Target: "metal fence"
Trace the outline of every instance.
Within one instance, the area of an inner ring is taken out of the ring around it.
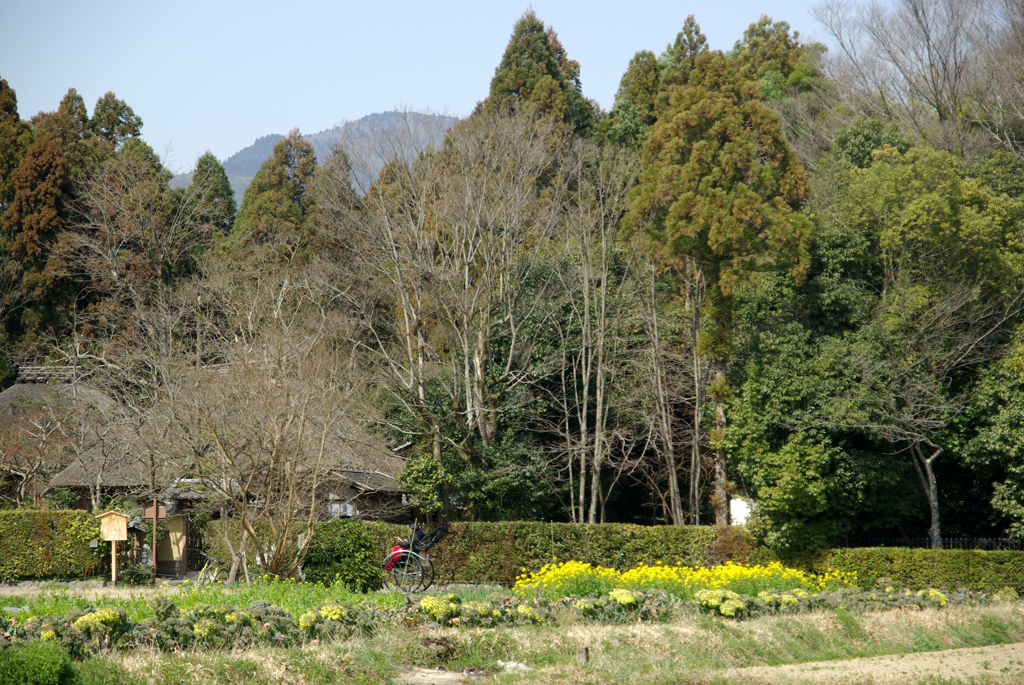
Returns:
[[[996,538],[941,538],[942,549],[1019,551],[1024,550],[1024,539]],[[885,547],[920,548],[931,548],[931,538],[888,537],[864,538],[849,538],[837,547],[848,548]]]

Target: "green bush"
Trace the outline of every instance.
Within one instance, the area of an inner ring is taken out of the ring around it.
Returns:
[[[91,575],[106,568],[107,547],[102,544],[90,549],[90,540],[99,538],[99,521],[88,512],[79,510],[53,511],[14,510],[0,512],[0,581],[32,579],[65,579]]]
[[[888,583],[916,590],[929,587],[953,589],[966,588],[973,591],[996,592],[1005,587],[1019,591],[1024,590],[1024,551],[943,550],[900,548],[856,548],[831,550],[813,559],[809,570],[820,573],[832,569],[857,575],[857,584],[864,588],[875,588],[881,578]]]
[[[350,520],[336,520],[316,525],[303,568],[307,581],[322,582],[328,585],[338,583],[360,592],[379,589],[383,584],[382,554],[379,547],[361,522]]]
[[[58,643],[50,641],[33,641],[0,650],[0,683],[7,685],[73,685],[76,681],[76,675],[69,656]]]
[[[153,569],[152,565],[133,564],[127,567],[118,569],[118,584],[130,586],[149,586],[153,584]]]
[[[610,524],[592,525],[534,522],[456,522],[449,525],[449,535],[430,551],[438,582],[499,583],[511,584],[524,568],[532,573],[553,560],[575,560],[625,570],[644,563],[652,565],[660,561],[667,564],[706,565],[712,561],[743,560],[742,555],[749,555],[749,547],[731,539],[729,545],[713,545],[720,533],[714,526],[641,526],[630,524]],[[409,537],[409,528],[399,525],[370,522],[363,524],[378,546],[378,560],[392,547],[396,536]],[[741,529],[722,529],[733,539]],[[735,550],[740,558],[729,557],[728,550]]]

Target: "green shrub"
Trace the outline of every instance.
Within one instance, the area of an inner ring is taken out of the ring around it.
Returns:
[[[73,685],[76,681],[76,675],[69,656],[60,645],[52,641],[32,641],[0,650],[0,683],[7,685]]]
[[[102,544],[95,548],[89,546],[90,540],[99,538],[99,521],[88,512],[79,510],[57,511],[13,510],[0,512],[0,580],[6,581],[27,579],[72,578],[91,575],[105,568],[107,547]]]
[[[132,586],[147,586],[153,584],[153,569],[151,565],[144,565],[139,564],[129,566],[123,569],[118,568],[118,584]]]
[[[856,573],[857,583],[862,588],[875,588],[880,579],[888,579],[892,584],[916,590],[930,587],[952,589],[966,588],[973,591],[996,592],[1005,587],[1020,591],[1024,590],[1024,551],[942,550],[903,548],[855,548],[831,550],[812,559],[809,570],[820,573],[832,569],[848,573]]]
[[[350,520],[335,520],[317,525],[304,564],[304,570],[307,580],[314,582],[322,582],[329,585],[338,583],[360,592],[379,589],[383,584],[382,554],[380,549],[361,522]]]

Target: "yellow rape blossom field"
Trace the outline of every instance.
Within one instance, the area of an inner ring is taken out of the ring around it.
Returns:
[[[830,590],[854,586],[856,582],[855,574],[832,572],[821,575],[810,574],[797,569],[788,568],[777,562],[761,565],[747,565],[730,562],[722,565],[707,568],[676,565],[642,565],[622,572],[577,561],[549,563],[534,573],[524,573],[517,578],[514,589],[520,595],[539,593],[550,599],[573,595],[605,595],[615,589],[644,590],[663,590],[682,599],[693,599],[699,591],[721,589],[752,596],[767,590],[788,591],[799,589],[813,591]]]

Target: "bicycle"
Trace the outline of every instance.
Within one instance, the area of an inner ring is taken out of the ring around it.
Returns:
[[[385,558],[383,564],[385,572],[385,586],[389,589],[396,589],[408,594],[426,590],[432,586],[435,576],[433,564],[426,552],[447,534],[447,526],[443,525],[429,533],[417,537],[414,529],[411,544],[400,545],[389,553]]]
[[[200,571],[195,581],[196,587],[203,588],[207,586],[225,582],[228,578],[228,573],[223,564],[218,560],[201,551],[202,556],[206,558],[206,562]]]

